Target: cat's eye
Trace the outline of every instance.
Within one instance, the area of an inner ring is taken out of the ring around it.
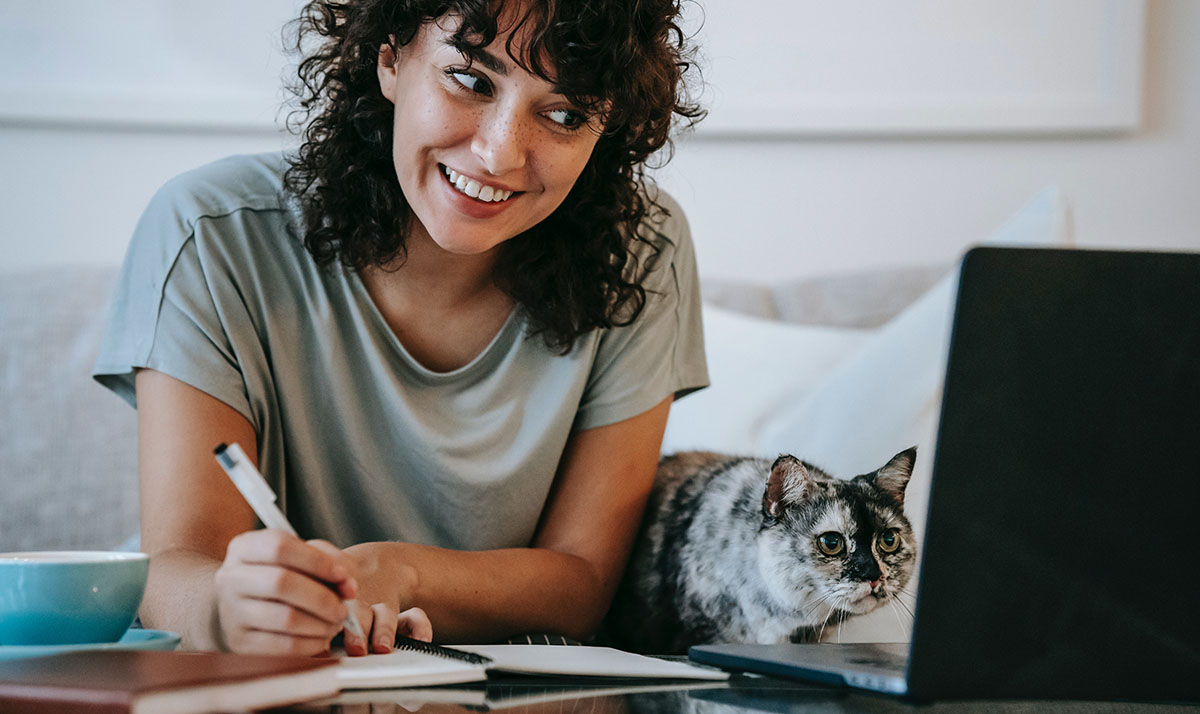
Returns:
[[[825,532],[817,537],[817,544],[822,553],[832,556],[837,555],[843,551],[845,547],[844,539],[841,534],[834,532]]]
[[[877,539],[878,546],[881,551],[887,553],[895,552],[901,544],[901,540],[896,529],[887,529],[880,534]]]

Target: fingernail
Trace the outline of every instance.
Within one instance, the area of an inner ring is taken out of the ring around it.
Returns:
[[[332,578],[336,581],[342,581],[348,578],[349,574],[343,566],[335,565],[331,570]]]

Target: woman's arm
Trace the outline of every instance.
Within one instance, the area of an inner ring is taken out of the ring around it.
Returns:
[[[446,641],[490,641],[521,632],[552,632],[585,639],[598,625],[619,582],[653,479],[671,399],[632,419],[576,433],[568,444],[532,548],[466,552],[400,543],[368,543],[341,552],[327,543],[306,542],[274,531],[254,531],[255,515],[211,455],[214,444],[238,442],[251,456],[257,452],[254,428],[237,411],[199,390],[151,369],[137,373],[142,529],[142,547],[151,557],[151,573],[141,611],[145,625],[180,632],[187,648],[310,654],[324,651],[346,614],[339,597],[358,597],[362,603],[383,603],[388,609],[358,610],[364,625],[417,605],[429,612],[438,639]],[[354,653],[366,652],[366,643],[354,643]],[[373,634],[391,638],[386,626]]]
[[[306,542],[276,531],[253,531],[257,522],[251,509],[214,459],[213,447],[221,442],[241,444],[251,459],[255,459],[257,439],[251,424],[237,411],[209,395],[174,378],[152,370],[140,370],[137,375],[139,466],[142,550],[150,555],[150,572],[140,614],[144,625],[179,632],[186,648],[313,654],[325,651],[346,613],[340,597],[355,597],[352,561],[329,543]],[[329,584],[340,589],[336,595]]]
[[[439,642],[486,642],[521,633],[550,632],[584,640],[596,631],[622,576],[654,478],[671,399],[667,399],[648,411],[619,423],[577,432],[569,442],[531,548],[463,552],[402,543],[369,543],[347,549],[358,561],[359,584],[366,600],[388,602],[399,611],[415,605],[427,611]]]

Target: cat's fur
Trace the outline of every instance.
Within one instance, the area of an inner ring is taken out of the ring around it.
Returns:
[[[720,642],[770,643],[815,640],[825,624],[874,610],[901,592],[911,577],[916,551],[912,528],[903,512],[904,493],[915,462],[915,447],[897,455],[877,471],[842,481],[789,455],[774,461],[701,452],[680,453],[662,460],[635,549],[604,626],[604,639],[621,648],[650,653],[682,653],[692,644]],[[827,533],[841,533],[842,552],[833,556],[822,551],[817,539]],[[900,541],[894,552],[884,552],[879,539],[895,544],[885,533],[890,528]]]

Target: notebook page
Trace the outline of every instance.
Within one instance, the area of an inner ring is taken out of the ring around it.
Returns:
[[[341,656],[337,674],[340,686],[345,689],[390,688],[452,684],[486,680],[486,669],[479,665],[407,650],[396,650],[387,654],[374,654],[355,657]]]
[[[729,673],[681,662],[663,660],[605,647],[545,645],[458,645],[454,648],[483,655],[492,659],[489,669],[520,673],[562,676],[583,676],[637,678],[723,680],[728,679]]]

